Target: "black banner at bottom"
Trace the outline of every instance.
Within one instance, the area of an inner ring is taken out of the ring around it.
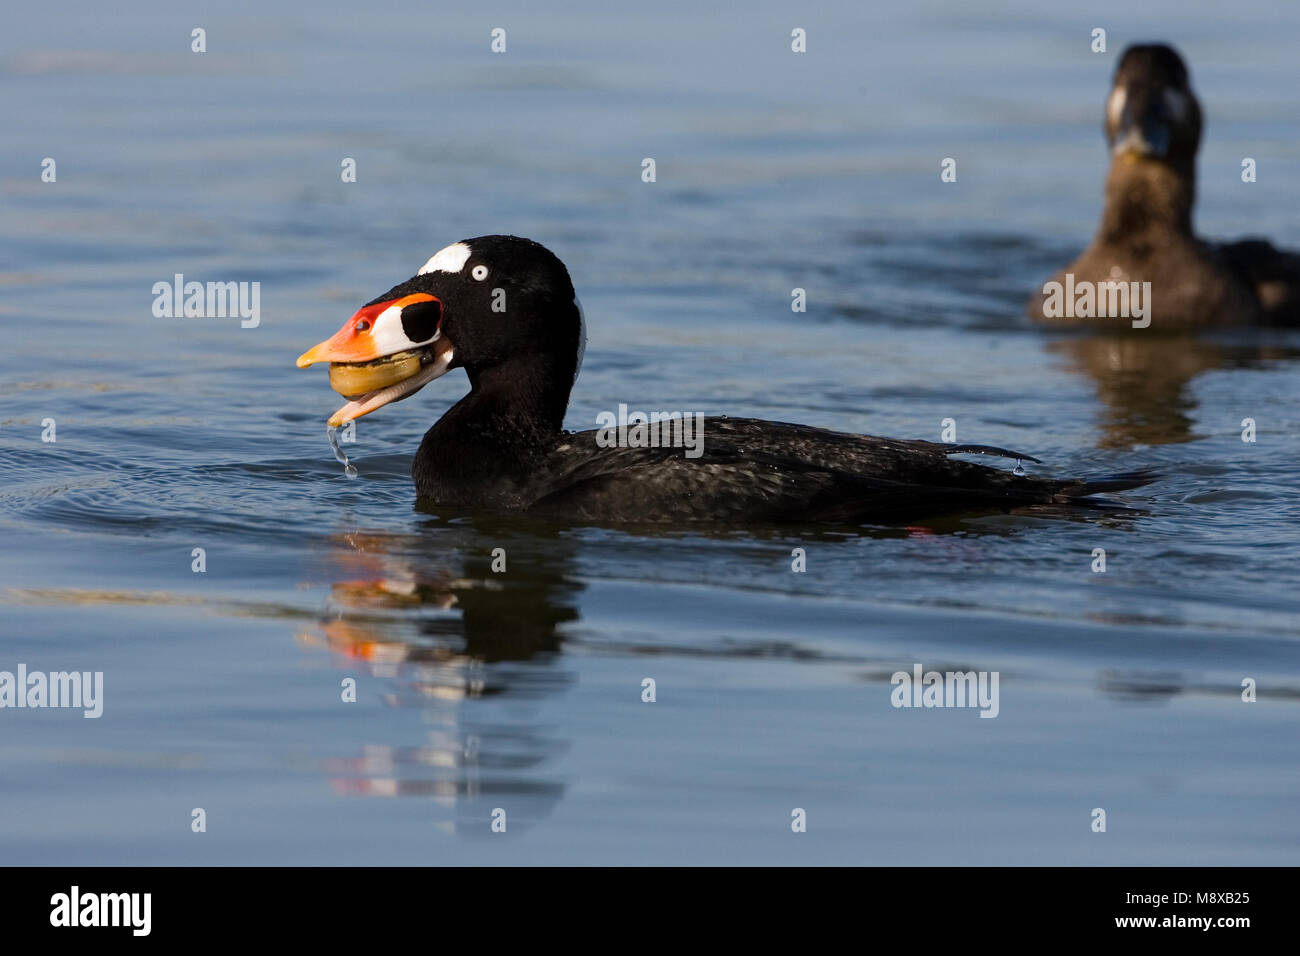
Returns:
[[[1048,932],[1069,938],[1104,936],[1186,941],[1195,935],[1227,944],[1247,940],[1254,931],[1284,929],[1295,871],[1284,869],[991,869],[731,869],[720,872],[666,869],[462,870],[403,868],[13,868],[5,870],[0,906],[8,940],[30,936],[75,937],[78,944],[138,939],[236,941],[289,938],[299,943],[370,942],[406,922],[454,919],[461,929],[479,923],[492,934],[504,925],[528,935],[553,932],[559,919],[570,936],[615,920],[637,933],[663,931],[680,923],[741,937],[751,922],[756,933],[767,933],[775,922],[808,929],[808,921],[855,925],[862,934],[906,926],[909,933],[947,932],[961,927],[1006,939],[1037,938]]]

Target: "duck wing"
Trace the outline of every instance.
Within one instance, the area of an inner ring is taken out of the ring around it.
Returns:
[[[1213,248],[1216,257],[1243,278],[1255,292],[1264,314],[1265,321],[1272,324],[1292,326],[1300,325],[1300,254],[1277,248],[1267,241],[1260,239],[1248,239],[1235,242],[1219,244]]]

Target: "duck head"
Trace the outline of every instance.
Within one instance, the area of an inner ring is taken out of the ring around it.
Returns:
[[[1188,70],[1179,55],[1172,47],[1162,44],[1130,45],[1120,60],[1107,102],[1104,129],[1114,157],[1134,162],[1141,160],[1163,162],[1177,167],[1194,163],[1202,128],[1201,108],[1189,84]]]
[[[567,269],[559,259],[537,242],[513,236],[485,236],[454,243],[434,254],[414,276],[361,307],[335,335],[304,353],[296,362],[300,368],[328,361],[332,386],[349,401],[328,420],[333,428],[407,397],[454,368],[465,367],[475,393],[484,388],[517,396],[520,415],[539,415],[562,418],[585,345],[582,315]]]

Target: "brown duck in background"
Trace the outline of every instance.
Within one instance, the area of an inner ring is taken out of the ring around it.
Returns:
[[[1280,250],[1260,238],[1220,244],[1196,238],[1191,220],[1195,197],[1195,162],[1202,129],[1202,110],[1190,87],[1187,69],[1177,52],[1165,44],[1129,46],[1121,59],[1107,103],[1104,127],[1112,155],[1101,224],[1091,244],[1076,261],[1050,280],[1066,285],[1066,274],[1073,274],[1073,283],[1151,282],[1150,327],[1167,329],[1211,326],[1300,325],[1300,255]],[[1047,290],[1040,289],[1029,302],[1030,317],[1050,322],[1116,323],[1116,318],[1060,319],[1046,314]]]

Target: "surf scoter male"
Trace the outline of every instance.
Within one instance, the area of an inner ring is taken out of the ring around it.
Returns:
[[[1193,231],[1192,216],[1195,196],[1196,156],[1202,130],[1202,112],[1180,54],[1165,44],[1131,45],[1121,57],[1106,105],[1104,129],[1112,156],[1100,226],[1091,244],[1078,259],[1051,280],[1064,288],[1082,288],[1081,283],[1151,283],[1149,308],[1153,327],[1237,326],[1255,324],[1300,325],[1300,255],[1279,250],[1260,238],[1223,244],[1198,240]],[[1047,308],[1051,290],[1040,290],[1029,302],[1030,317],[1050,321],[1064,319],[1059,303]],[[1090,319],[1097,323],[1115,323],[1115,316]]]
[[[864,437],[801,425],[728,417],[704,419],[703,454],[689,458],[681,447],[601,447],[597,430],[568,433],[561,426],[586,342],[582,314],[566,266],[542,245],[514,236],[485,236],[456,243],[438,252],[411,278],[361,308],[334,336],[299,357],[298,366],[331,362],[331,384],[350,400],[328,420],[335,427],[409,396],[455,367],[466,369],[471,390],[426,433],[414,461],[413,474],[419,498],[441,508],[511,512],[598,522],[887,522],[965,510],[1007,510],[1140,486],[1153,479],[1150,474],[1127,474],[1092,480],[1048,480],[951,459],[954,453],[980,453],[1037,462],[1033,457],[990,447]]]

